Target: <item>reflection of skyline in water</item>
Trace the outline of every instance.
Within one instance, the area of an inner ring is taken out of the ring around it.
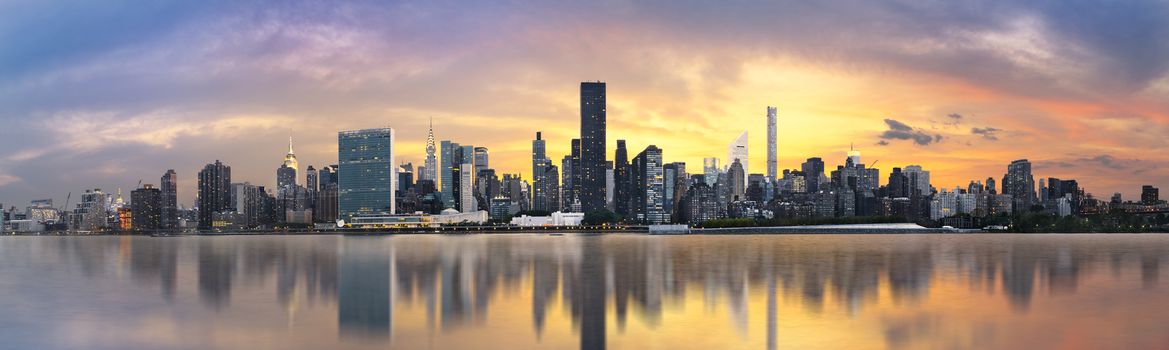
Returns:
[[[77,266],[84,277],[99,278],[110,272],[104,262],[116,258],[138,285],[158,285],[163,300],[174,303],[183,279],[194,280],[201,306],[218,313],[238,303],[234,295],[237,288],[273,288],[271,297],[293,320],[302,301],[335,303],[339,337],[367,342],[395,342],[398,310],[422,307],[426,320],[419,320],[434,336],[487,326],[495,303],[502,298],[530,297],[530,326],[538,339],[546,334],[551,310],[562,308],[582,349],[604,349],[608,338],[625,333],[631,318],[654,329],[665,322],[663,314],[695,292],[706,310],[724,310],[732,323],[724,325],[745,337],[764,334],[768,348],[776,347],[777,318],[786,313],[822,314],[829,306],[858,316],[885,295],[895,304],[921,304],[939,278],[952,278],[973,291],[991,296],[1002,292],[1014,313],[1028,313],[1036,295],[1071,295],[1077,293],[1086,275],[1121,275],[1131,271],[1145,289],[1157,288],[1162,258],[1169,252],[1169,244],[1145,244],[1131,237],[1070,236],[1000,237],[781,236],[679,237],[621,236],[465,236],[176,238],[58,239],[52,243],[62,260]],[[780,300],[800,300],[802,310],[780,310]],[[895,345],[906,333],[895,327],[885,336]],[[764,305],[750,307],[752,293],[763,294]],[[753,324],[750,317],[765,317],[765,323]],[[188,260],[194,268],[180,268]]]

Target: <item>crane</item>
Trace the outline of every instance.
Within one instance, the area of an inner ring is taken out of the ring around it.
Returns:
[[[63,206],[58,210],[60,211],[64,211],[68,209],[68,205],[70,202],[71,197],[71,193],[70,191],[67,195],[67,197],[66,201]]]
[[[867,167],[869,168],[873,168],[879,161],[880,160],[876,160]]]

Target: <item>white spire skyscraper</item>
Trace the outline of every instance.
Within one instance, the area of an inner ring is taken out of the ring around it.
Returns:
[[[769,180],[773,182],[777,179],[778,175],[777,158],[777,108],[769,105],[767,108],[767,156],[767,175]]]
[[[434,181],[437,187],[437,163],[435,153],[436,151],[435,140],[433,132],[433,119],[431,118],[427,139],[426,150],[426,157],[424,166],[424,170],[420,175],[420,179]]]
[[[744,130],[728,147],[728,156],[726,160],[726,163],[728,167],[737,159],[743,167],[743,180],[745,184],[748,181],[747,176],[750,172],[748,164],[748,131]]]

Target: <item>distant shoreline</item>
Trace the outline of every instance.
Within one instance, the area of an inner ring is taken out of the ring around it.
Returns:
[[[482,229],[453,229],[449,227],[440,229],[394,229],[360,230],[284,231],[271,230],[261,231],[213,232],[136,233],[116,232],[90,233],[47,232],[37,233],[5,233],[4,236],[53,236],[57,237],[136,236],[171,237],[206,236],[302,236],[325,235],[360,236],[379,236],[433,234],[441,235],[542,234],[556,235],[565,234],[599,235],[620,234],[654,235],[787,235],[814,234],[820,235],[893,234],[1007,234],[1030,235],[1053,234],[1163,234],[1163,232],[1092,232],[1070,233],[1029,233],[1002,231],[985,231],[978,229],[954,229],[932,228],[911,229],[897,228],[860,228],[789,226],[769,227],[697,228],[691,228],[686,232],[650,233],[647,227],[635,227],[602,229],[568,228],[546,229],[529,229],[503,228],[486,230]]]

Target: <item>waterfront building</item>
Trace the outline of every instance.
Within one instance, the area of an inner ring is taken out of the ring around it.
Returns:
[[[692,224],[697,224],[718,218],[720,210],[716,191],[704,181],[691,184],[683,196],[678,208],[680,221]]]
[[[583,212],[590,212],[605,209],[605,194],[606,134],[606,83],[599,82],[582,82],[580,90],[580,106],[581,122],[579,167],[573,168],[574,174],[579,173],[579,188],[575,189]]]
[[[131,191],[131,226],[133,230],[143,231],[146,230],[156,230],[162,228],[161,218],[162,216],[162,204],[163,198],[162,191],[151,184],[146,184],[141,188]]]
[[[633,189],[630,194],[633,199],[632,211],[637,221],[649,224],[659,224],[667,222],[669,218],[664,211],[664,182],[662,156],[662,150],[651,144],[633,159],[632,169]]]
[[[198,173],[199,182],[198,186],[199,190],[198,202],[199,212],[198,229],[203,230],[208,230],[212,228],[213,214],[219,212],[225,211],[231,208],[230,196],[231,190],[231,167],[217,160],[213,163],[208,164]]]
[[[377,128],[363,130],[343,131],[338,133],[338,219],[349,221],[360,216],[371,216],[390,215],[395,213],[395,187],[397,165],[395,161],[394,148],[395,137],[393,128]]]
[[[628,155],[626,145],[626,141],[618,139],[616,145],[614,161],[614,212],[623,218],[629,216],[630,196],[630,186],[631,182],[630,175],[630,166],[628,160]]]
[[[178,227],[177,194],[177,173],[172,169],[168,169],[160,179],[161,202],[160,207],[160,223],[162,228],[172,229]]]

